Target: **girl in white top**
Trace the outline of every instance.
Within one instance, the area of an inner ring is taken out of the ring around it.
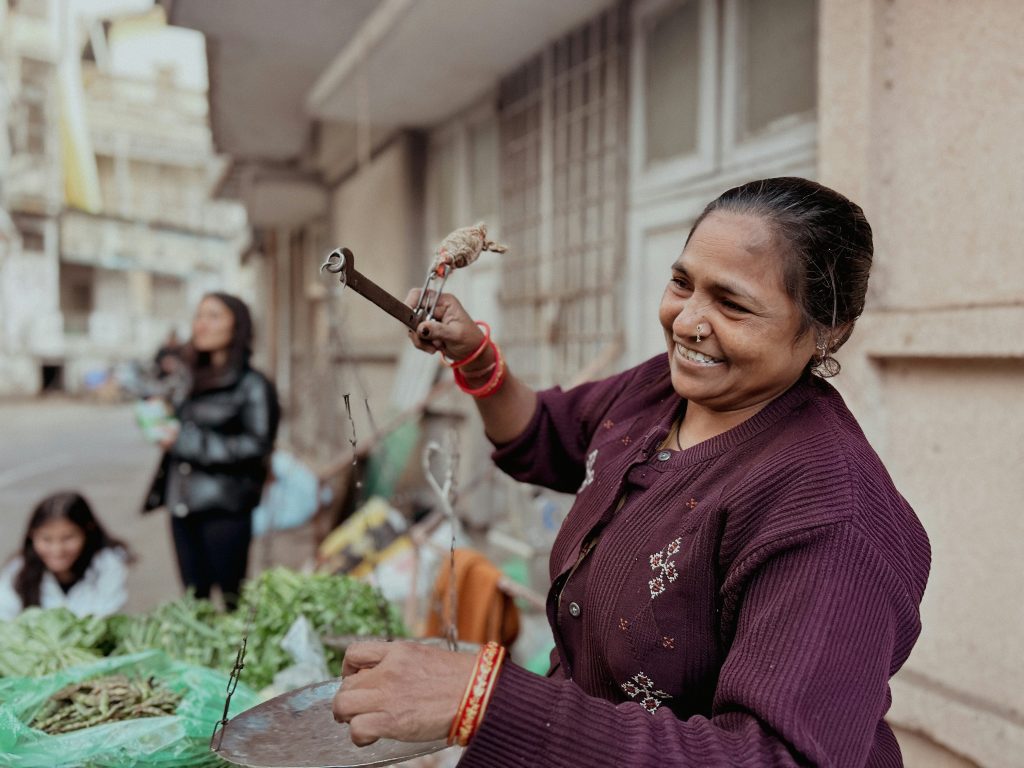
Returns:
[[[112,614],[123,608],[127,599],[127,566],[132,558],[126,546],[109,535],[96,518],[86,500],[76,492],[60,492],[43,499],[34,510],[28,524],[21,552],[0,570],[0,620],[11,620],[28,607],[37,606],[44,608],[66,607],[78,616]]]

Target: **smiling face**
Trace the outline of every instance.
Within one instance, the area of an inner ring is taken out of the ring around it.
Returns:
[[[809,331],[800,334],[801,312],[783,287],[783,257],[780,245],[763,219],[755,216],[717,211],[707,216],[693,233],[680,258],[672,267],[672,276],[660,303],[659,316],[667,342],[673,387],[680,396],[708,411],[750,417],[797,381],[815,351],[814,334]],[[696,342],[698,322],[701,326],[700,341]]]
[[[213,353],[226,350],[230,347],[233,337],[235,321],[232,313],[224,302],[213,296],[207,296],[200,303],[196,311],[192,326],[192,342],[195,349],[200,352]]]
[[[82,552],[86,542],[86,534],[79,526],[67,519],[59,518],[45,523],[34,530],[30,536],[33,547],[47,569],[53,573],[62,581],[67,581],[70,577],[72,567]]]

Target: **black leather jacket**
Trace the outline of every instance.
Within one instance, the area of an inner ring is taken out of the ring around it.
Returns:
[[[255,369],[246,369],[233,385],[192,395],[175,410],[182,427],[177,440],[163,456],[143,506],[143,512],[166,506],[176,516],[213,511],[241,514],[250,512],[259,502],[279,422],[279,407],[276,392],[270,381]]]

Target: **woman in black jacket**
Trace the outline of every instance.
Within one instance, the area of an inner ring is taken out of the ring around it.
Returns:
[[[172,430],[161,444],[165,451],[144,506],[146,512],[166,505],[171,513],[171,527],[182,583],[199,597],[208,597],[214,584],[219,587],[228,609],[236,607],[241,583],[247,569],[252,530],[251,512],[259,502],[279,421],[279,406],[273,384],[250,364],[253,330],[251,315],[243,300],[220,292],[207,294],[200,302],[193,321],[192,339],[186,353],[192,377],[189,395],[174,406],[180,429]]]

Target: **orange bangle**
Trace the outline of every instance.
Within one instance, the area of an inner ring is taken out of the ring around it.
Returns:
[[[451,724],[447,738],[447,744],[450,746],[456,744],[457,733],[464,716],[465,710],[479,669],[480,659],[478,654],[474,667],[455,716]]]
[[[486,383],[477,388],[470,387],[464,373],[458,369],[453,370],[455,381],[457,385],[463,392],[479,399],[487,397],[497,392],[505,381],[507,369],[499,348],[492,340],[489,345],[494,351],[496,362],[490,377]]]
[[[506,655],[506,649],[493,641],[485,644],[478,654],[474,668],[459,708],[457,711],[448,735],[448,744],[466,746],[477,730],[494,688],[498,673]]]
[[[481,355],[490,342],[491,329],[488,323],[481,321],[476,321],[476,325],[484,330],[484,338],[478,348],[467,357],[457,361],[453,361],[447,358],[442,354],[441,359],[444,364],[454,369],[459,368],[471,362]]]

